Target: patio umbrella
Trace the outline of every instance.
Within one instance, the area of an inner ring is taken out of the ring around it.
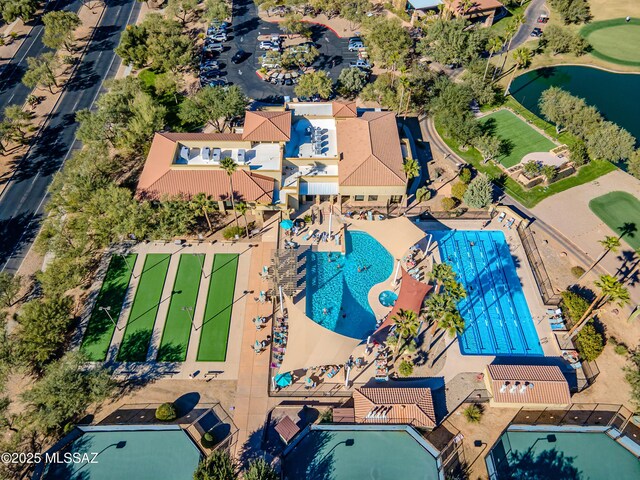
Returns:
[[[290,219],[286,219],[280,222],[281,229],[282,228],[285,230],[291,230],[293,227],[293,223]]]
[[[283,374],[278,374],[275,378],[275,384],[280,387],[286,387],[292,384],[293,380],[291,373],[285,373]]]

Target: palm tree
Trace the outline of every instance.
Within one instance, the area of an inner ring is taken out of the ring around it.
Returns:
[[[209,214],[216,209],[216,204],[214,200],[209,196],[208,196],[203,193],[199,193],[193,197],[190,202],[190,206],[194,211],[201,212],[205,218],[208,225],[209,230],[213,233],[212,223]]]
[[[221,159],[220,164],[221,168],[228,174],[230,185],[230,197],[235,218],[235,222],[237,227],[239,228],[239,224],[235,204],[234,196],[234,192],[232,178],[233,173],[237,170],[237,163],[230,157],[225,157]]]
[[[247,219],[246,214],[249,209],[249,207],[246,203],[242,202],[239,202],[235,207],[235,208],[239,214],[240,213],[244,218],[245,222],[246,235],[248,239],[249,238],[249,234],[248,223]]]
[[[445,263],[435,264],[435,262],[429,275],[430,278],[436,281],[436,291],[442,285],[456,280],[456,275],[451,265]]]
[[[605,236],[604,239],[598,240],[598,242],[604,249],[602,253],[580,277],[578,280],[579,281],[593,269],[599,262],[603,260],[608,253],[612,251],[616,253],[621,245],[620,238],[613,236]]]
[[[567,336],[571,336],[573,332],[577,330],[587,320],[594,309],[609,302],[613,302],[622,307],[630,302],[630,296],[626,287],[617,279],[610,275],[603,275],[594,283],[600,289],[600,293],[594,300],[578,322],[568,331]]]
[[[452,297],[448,295],[439,293],[436,293],[431,295],[425,300],[424,305],[427,316],[434,322],[434,325],[448,312],[455,310],[455,303]],[[435,332],[435,325],[432,331]]]
[[[488,53],[489,51],[489,56],[483,77],[483,81],[485,80],[491,60],[494,54],[502,49],[503,45],[503,40],[499,37],[492,37],[488,42],[487,47]]]
[[[466,15],[469,11],[474,5],[475,4],[474,0],[463,0],[458,4],[458,9],[462,15]]]
[[[417,334],[420,323],[416,312],[409,310],[399,309],[395,316],[392,319],[394,323],[398,338],[394,355],[396,359],[401,345],[405,340],[416,336]]]
[[[503,47],[505,47],[502,53],[504,56],[502,65],[500,69],[501,73],[504,69],[508,53],[510,49],[512,41],[519,28],[519,25],[512,21],[507,26],[504,33],[505,34],[505,38],[504,42]],[[495,80],[495,74],[497,71],[497,69],[494,73],[494,78],[491,80]]]
[[[445,283],[445,292],[455,303],[466,297],[467,295],[466,289],[464,287],[461,283],[455,280],[452,280]]]
[[[420,167],[419,163],[417,159],[411,158],[404,158],[403,169],[406,175],[408,180],[420,176]]]
[[[463,334],[465,327],[465,322],[458,311],[454,310],[455,311],[449,311],[445,313],[437,324],[437,327],[444,330],[448,333],[450,337],[454,337],[457,334]]]
[[[531,61],[532,55],[532,51],[525,47],[520,47],[514,51],[512,56],[515,63],[513,71],[513,74],[505,91],[505,98],[509,93],[509,89],[512,82],[515,76],[516,71],[529,65]]]

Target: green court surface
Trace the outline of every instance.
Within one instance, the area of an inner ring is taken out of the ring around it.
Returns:
[[[185,360],[192,326],[191,320],[195,314],[195,309],[201,277],[204,256],[200,254],[182,254],[180,257],[167,316],[157,357],[157,361],[176,362],[181,362]]]
[[[145,259],[143,270],[139,281],[118,355],[118,361],[133,362],[140,362],[146,360],[148,350],[158,309],[161,301],[162,293],[170,261],[171,255],[167,254],[148,254]]]
[[[541,134],[513,113],[505,109],[501,109],[482,118],[480,121],[487,126],[489,131],[500,138],[503,142],[505,150],[505,154],[498,156],[495,160],[508,168],[520,163],[524,156],[533,152],[547,152],[556,147],[554,143]]]
[[[592,48],[590,53],[596,57],[617,64],[631,66],[640,66],[640,19],[633,18],[627,23],[624,18],[615,19],[591,23],[582,28],[580,32],[583,37],[588,41]]]
[[[137,255],[131,253],[125,257],[118,255],[112,256],[98,296],[88,323],[80,350],[86,354],[91,361],[104,361],[116,327],[109,316],[116,322],[118,321]],[[99,308],[104,307],[109,309],[108,313]]]
[[[602,221],[619,235],[634,249],[640,248],[640,200],[628,193],[620,191],[615,191],[593,199],[589,203],[589,207]]]
[[[225,361],[232,310],[239,255],[235,254],[216,254],[214,259],[203,324],[197,356],[197,361]]]

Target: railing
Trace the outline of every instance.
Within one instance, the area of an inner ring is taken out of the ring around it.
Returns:
[[[279,389],[274,389],[269,386],[269,396],[274,397],[304,398],[317,397],[321,397],[348,398],[352,396],[353,392],[353,388],[345,388],[343,384],[339,383],[320,383],[312,388],[308,388],[304,381],[297,381],[285,388]]]
[[[561,296],[556,293],[554,289],[539,252],[532,233],[527,227],[518,226],[517,231],[523,246],[527,258],[531,267],[539,290],[543,300],[546,305],[559,305],[561,301]]]

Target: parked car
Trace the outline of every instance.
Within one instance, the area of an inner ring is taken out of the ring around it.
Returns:
[[[221,43],[205,43],[203,49],[206,53],[208,51],[219,52],[223,52],[224,50],[224,45]]]
[[[550,20],[549,19],[548,15],[544,14],[543,14],[539,16],[537,20],[537,23],[546,23]]]
[[[530,35],[531,36],[536,37],[538,37],[542,36],[543,32],[540,28],[537,27],[533,29]]]
[[[348,48],[349,51],[356,51],[361,49],[365,47],[363,42],[359,41],[361,42],[357,42],[349,43]]]
[[[238,64],[245,60],[248,56],[247,52],[243,50],[238,50],[231,58],[231,62],[235,64]]]
[[[352,68],[358,68],[364,70],[369,70],[373,67],[372,66],[369,62],[365,60],[360,59],[354,62],[350,62],[349,66]]]
[[[227,41],[227,34],[223,32],[219,32],[212,35],[207,35],[207,39],[217,42],[223,42]]]
[[[200,67],[202,69],[217,68],[221,65],[219,60],[212,60],[206,59],[208,60],[203,59],[201,62]]]
[[[268,50],[279,51],[281,46],[270,41],[261,41],[258,47],[262,50]]]
[[[207,85],[211,87],[220,86],[227,86],[228,83],[227,82],[225,79],[219,78],[220,79],[216,79],[209,82],[207,82]]]

